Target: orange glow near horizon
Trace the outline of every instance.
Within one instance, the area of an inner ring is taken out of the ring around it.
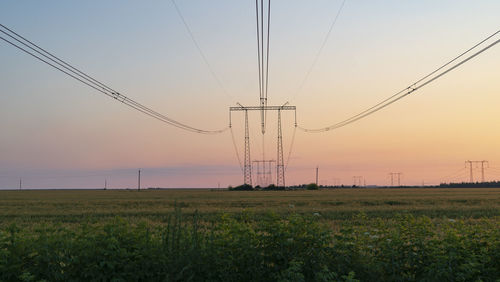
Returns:
[[[241,184],[243,180],[229,131],[219,135],[199,135],[174,128],[128,108],[50,68],[0,41],[0,132],[0,188],[15,188],[21,176],[28,187],[36,188],[65,187],[99,187],[106,178],[113,188],[134,187],[137,168],[144,170],[144,187],[222,187]],[[15,16],[25,10],[24,3],[0,3],[0,15],[4,24],[134,99],[177,120],[203,129],[219,129],[228,125],[228,107],[240,103],[247,106],[258,104],[257,62],[253,12],[248,3],[218,2],[210,9],[204,1],[179,4],[214,71],[220,79],[225,91],[214,80],[169,3],[162,3],[160,7],[151,7],[137,3],[129,3],[118,9],[110,20],[99,15],[89,24],[86,10],[90,4],[80,3],[65,16],[56,1],[43,4],[55,8],[51,14],[25,21]],[[306,7],[294,1],[275,4],[271,38],[269,104],[282,105],[287,101],[296,106],[299,125],[308,129],[328,126],[366,109],[409,85],[494,32],[500,25],[500,3],[492,0],[478,3],[453,1],[408,3],[389,1],[383,5],[348,1],[325,48],[302,89],[298,89],[323,39],[333,15],[341,1],[319,2]],[[469,175],[463,163],[467,160],[489,160],[490,168],[486,170],[486,180],[500,180],[499,122],[500,89],[499,78],[500,44],[441,78],[377,113],[343,128],[319,134],[310,134],[297,130],[287,171],[287,185],[315,182],[315,167],[319,166],[321,184],[353,184],[352,176],[363,175],[367,184],[389,185],[389,172],[402,172],[404,185],[436,184],[452,181],[468,181]],[[250,118],[252,159],[276,159],[276,115],[269,113],[265,138],[260,134],[258,112],[253,112]],[[293,131],[293,113],[283,113],[285,161],[288,157]],[[233,127],[239,154],[243,158],[243,114],[233,114]],[[123,21],[123,26],[110,24],[134,16],[138,19]],[[217,7],[231,12],[222,17]],[[69,15],[75,20],[61,27]],[[479,180],[480,170],[474,167],[475,179]],[[113,8],[105,4],[103,11]]]

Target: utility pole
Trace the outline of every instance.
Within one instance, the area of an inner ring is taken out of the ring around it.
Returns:
[[[141,169],[139,169],[138,172],[138,191],[140,191],[141,185]]]
[[[22,188],[22,178],[20,178],[19,181],[19,190],[23,189]]]
[[[316,170],[316,185],[318,185],[318,172],[319,168],[317,165]]]

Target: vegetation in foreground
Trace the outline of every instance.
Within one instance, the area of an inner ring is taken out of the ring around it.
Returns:
[[[157,191],[0,191],[0,281],[171,281],[176,280],[207,281],[234,280],[323,281],[499,281],[500,273],[500,189],[362,189],[240,192],[196,190]]]
[[[238,219],[225,214],[217,221],[201,225],[196,215],[186,219],[179,211],[163,226],[151,226],[147,224],[132,225],[119,218],[104,224],[86,224],[75,227],[45,225],[31,231],[22,230],[13,225],[0,231],[0,280],[5,281],[250,281],[495,281],[500,278],[500,226],[497,220],[483,220],[470,224],[452,220],[435,223],[427,217],[399,216],[393,221],[376,220],[367,225],[357,225],[345,223],[336,231],[318,220],[319,214],[308,217],[294,214],[284,217],[268,214],[262,220],[254,221],[251,214],[241,214]],[[368,222],[362,213],[353,222]]]

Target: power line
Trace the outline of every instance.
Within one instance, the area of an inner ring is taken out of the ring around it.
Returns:
[[[240,169],[242,172],[244,171],[243,168],[241,161],[241,159],[239,155],[238,148],[236,144],[235,138],[234,137],[234,133],[231,126],[229,128],[230,130],[233,146],[235,150],[236,156],[237,157]]]
[[[196,48],[203,60],[211,74],[218,85],[224,93],[225,94],[232,99],[235,99],[226,89],[211,65],[208,60],[200,45],[196,39],[193,33],[181,11],[175,1],[176,0],[171,0],[174,6],[176,11],[183,23],[190,37]]]
[[[469,49],[453,59],[427,75],[415,82],[409,86],[375,105],[349,118],[330,126],[316,129],[307,129],[299,126],[299,129],[311,133],[318,133],[336,129],[347,125],[359,120],[376,112],[392,104],[414,92],[436,80],[451,71],[477,56],[500,42],[500,39],[497,40],[452,66],[444,70],[443,69],[493,37],[498,34],[500,30],[497,31]]]
[[[285,166],[285,171],[287,170],[290,160],[290,159],[292,152],[294,144],[294,140],[295,140],[297,126],[294,126],[294,128],[293,132],[290,146],[288,154],[287,159]]]
[[[470,178],[470,183],[472,183],[474,182],[473,171],[473,165],[477,165],[475,166],[477,167],[479,163],[481,166],[481,182],[485,182],[484,172],[485,166],[484,168],[484,164],[487,164],[489,168],[489,164],[488,161],[484,160],[478,161],[474,161],[468,160],[464,162],[466,166],[469,165],[470,172],[469,174]]]
[[[465,175],[465,171],[466,172],[464,167],[463,167],[458,170],[445,176],[441,177],[441,179],[447,180],[456,178],[458,177],[462,177],[460,176]]]
[[[259,9],[258,0],[255,1],[256,5],[256,22],[257,36],[258,56],[258,65],[259,85],[259,97],[261,102],[263,97],[262,84],[263,84],[262,77],[261,57],[261,50],[260,37],[261,37],[260,33],[259,14]]]
[[[305,84],[307,80],[315,66],[323,50],[327,43],[331,33],[341,13],[343,8],[346,1],[347,0],[343,0],[343,1],[334,18],[330,25],[330,26],[322,43],[312,63],[306,73],[297,90],[291,100],[293,100],[298,96]]]
[[[46,64],[60,71],[78,81],[92,88],[97,91],[117,100],[130,107],[149,116],[181,129],[196,133],[207,134],[217,134],[222,133],[228,129],[227,127],[219,130],[202,130],[177,121],[155,111],[122,94],[110,87],[73,66],[49,52],[10,29],[1,24],[0,25],[0,26],[6,30],[0,30],[0,32],[6,35],[20,44],[17,44],[7,38],[0,36],[1,39],[13,46]],[[28,49],[21,47],[23,46],[28,48]]]
[[[261,116],[261,131],[264,135],[266,127],[266,111],[263,110],[267,105],[268,93],[269,65],[270,34],[270,17],[271,16],[270,9],[271,2],[272,1],[268,0],[267,7],[267,25],[266,29],[268,35],[264,36],[264,30],[265,25],[264,20],[265,16],[264,11],[264,0],[260,0],[260,6],[259,4],[259,0],[255,0],[256,14],[256,22],[257,44],[257,51],[259,83],[259,102],[262,109],[260,112]],[[264,46],[266,46],[266,50],[264,50]]]
[[[268,19],[267,28],[267,44],[266,67],[266,76],[265,95],[265,99],[267,102],[268,94],[268,86],[269,68],[269,55],[270,43],[269,39],[270,35],[270,18],[271,14],[270,5],[271,0],[268,0],[268,14],[267,21]]]

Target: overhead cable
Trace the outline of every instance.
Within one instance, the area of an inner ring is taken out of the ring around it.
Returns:
[[[259,7],[258,0],[255,1],[256,5],[256,24],[257,36],[258,56],[258,65],[259,85],[259,95],[260,101],[262,101],[263,95],[262,85],[263,85],[262,73],[261,58],[261,34],[260,30],[259,13]]]
[[[270,5],[271,0],[268,0],[268,7],[267,26],[267,39],[266,43],[267,47],[266,48],[266,72],[265,70],[266,75],[265,82],[266,82],[265,87],[265,99],[267,103],[268,94],[268,90],[269,66],[269,61],[270,33],[270,18],[271,14]]]
[[[287,159],[285,166],[285,172],[288,168],[288,167],[294,144],[294,140],[295,140],[297,126],[295,126],[293,132],[290,146],[288,154]]]
[[[240,169],[243,173],[243,167],[240,156],[239,155],[238,148],[235,139],[233,130],[231,126],[229,128],[231,135],[233,145],[238,162]]]
[[[183,23],[184,26],[192,41],[201,57],[208,69],[214,79],[223,92],[229,97],[234,100],[235,98],[230,94],[229,93],[224,86],[208,60],[200,45],[196,39],[191,29],[182,13],[175,0],[170,0],[173,4],[178,15]]]
[[[255,1],[256,12],[257,50],[259,85],[259,101],[261,109],[261,131],[263,135],[265,133],[267,113],[264,108],[267,107],[269,79],[269,64],[270,30],[270,15],[271,17],[270,7],[271,1],[267,0],[267,18],[266,22],[264,21],[265,17],[264,8],[264,0],[259,0]],[[268,34],[265,36],[265,31]]]
[[[2,24],[0,25],[4,30],[0,29],[0,32],[11,38],[11,39],[1,36],[0,39],[39,60],[44,63],[60,71],[78,81],[130,107],[149,116],[181,129],[196,133],[205,134],[218,134],[226,131],[228,127],[218,130],[207,130],[199,129],[177,121],[157,112],[122,94],[105,84],[78,69],[32,42]]]
[[[306,73],[295,93],[293,97],[292,96],[292,100],[296,98],[298,94],[299,95],[303,88],[305,84],[316,64],[322,52],[328,41],[334,27],[343,9],[346,0],[343,0],[335,16],[332,21],[323,41],[314,58],[312,63]]]
[[[458,60],[490,39],[500,33],[500,30],[497,31],[469,49],[445,64],[415,82],[409,86],[369,108],[361,112],[342,121],[326,127],[315,129],[309,129],[299,126],[297,127],[305,132],[314,133],[318,133],[336,129],[348,125],[372,114],[394,103],[434,81],[470,60],[487,50],[499,43],[500,39],[498,39],[490,44],[469,56],[459,61],[458,61]],[[457,61],[453,66],[448,66]]]

